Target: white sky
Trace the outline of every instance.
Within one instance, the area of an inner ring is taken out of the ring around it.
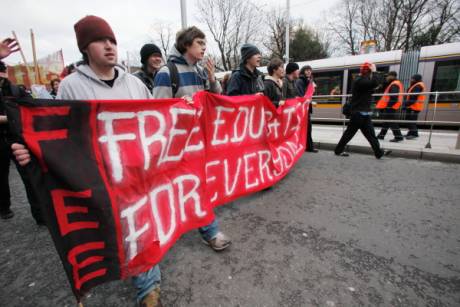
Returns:
[[[81,57],[77,47],[73,26],[79,19],[87,15],[95,15],[104,18],[111,26],[117,38],[119,51],[119,60],[125,59],[127,52],[137,53],[141,46],[151,39],[148,32],[152,33],[152,26],[157,22],[170,22],[179,30],[181,24],[180,7],[180,0],[110,0],[1,0],[2,14],[0,18],[0,39],[12,36],[11,31],[15,30],[28,62],[32,62],[32,52],[30,36],[30,29],[34,30],[38,59],[62,48],[66,64],[79,60]],[[296,18],[301,17],[312,27],[321,26],[322,15],[335,4],[336,0],[291,0],[291,16]],[[281,0],[247,0],[256,4],[265,10],[272,8],[284,9],[287,1]],[[205,26],[199,24],[195,17],[197,0],[187,0],[187,11],[188,25],[196,25],[206,31]],[[21,62],[21,56],[17,53],[4,60],[9,64],[15,64]],[[210,34],[207,36],[212,46]]]

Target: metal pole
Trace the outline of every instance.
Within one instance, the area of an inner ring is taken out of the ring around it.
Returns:
[[[425,148],[431,149],[432,148],[431,143],[432,132],[434,124],[433,122],[430,127],[429,139],[427,144],[426,144]],[[438,92],[436,92],[435,97],[435,103],[434,110],[433,114],[432,121],[434,121],[436,113],[437,107],[438,96]]]
[[[460,128],[459,130],[457,139],[456,148],[456,149],[460,149]]]
[[[289,63],[290,59],[289,58],[289,50],[290,26],[290,0],[287,0],[286,7],[286,29],[285,42],[286,54],[285,52],[286,59],[286,63]]]
[[[32,29],[30,29],[31,40],[32,44],[32,49],[34,66],[35,76],[35,80],[36,84],[41,84],[41,79],[40,77],[38,64],[36,54],[35,39],[34,34]]]
[[[182,0],[180,1],[181,9],[181,17],[182,27],[184,30],[187,26],[187,13],[186,4],[186,0]]]

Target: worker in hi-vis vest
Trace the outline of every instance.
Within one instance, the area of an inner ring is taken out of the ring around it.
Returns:
[[[423,109],[426,96],[422,94],[418,95],[407,95],[404,101],[403,110],[405,110],[405,116],[406,120],[412,121],[408,125],[408,132],[405,138],[409,140],[413,139],[418,137],[418,129],[416,123],[419,114]],[[416,74],[411,77],[410,87],[407,92],[408,94],[421,93],[425,92],[425,86],[422,80],[422,76],[420,74]]]
[[[397,73],[393,71],[390,71],[387,76],[386,79],[388,85],[384,91],[383,95],[377,103],[376,108],[382,116],[383,119],[393,120],[400,119],[400,113],[399,111],[402,105],[403,101],[403,95],[404,89],[403,85],[397,78]],[[382,128],[377,138],[383,140],[390,127],[395,137],[389,141],[392,142],[399,142],[403,140],[403,137],[398,123],[386,123],[386,122],[382,124]],[[399,94],[397,95],[388,95],[390,94]]]

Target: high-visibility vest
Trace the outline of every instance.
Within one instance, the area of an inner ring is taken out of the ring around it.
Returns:
[[[386,89],[385,88],[384,94],[377,103],[376,105],[376,109],[382,109],[387,108],[389,100],[390,100],[390,96],[385,94],[388,94],[390,89],[393,85],[395,85],[399,87],[399,94],[397,100],[397,101],[391,108],[395,110],[398,110],[402,104],[404,95],[403,97],[404,88],[402,83],[398,80],[394,80],[394,81],[390,83]]]
[[[421,94],[422,95],[417,95],[416,101],[410,106],[408,108],[415,111],[419,111],[419,112],[423,110],[424,103],[425,99],[425,95]],[[420,86],[421,88],[421,92],[425,92],[425,86],[423,82],[418,82],[409,88],[408,93],[412,93],[412,92],[416,86]],[[406,98],[406,101],[410,99],[408,98],[412,96],[413,95],[409,96],[409,94]]]

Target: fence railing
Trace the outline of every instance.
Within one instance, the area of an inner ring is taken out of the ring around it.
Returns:
[[[460,91],[439,91],[435,92],[406,93],[402,93],[403,97],[410,96],[426,95],[424,106],[427,110],[427,115],[430,108],[430,97],[434,94],[434,104],[432,108],[432,116],[431,120],[419,120],[389,119],[373,119],[373,122],[378,123],[399,123],[404,124],[413,123],[425,125],[430,125],[429,136],[428,141],[425,148],[431,148],[431,140],[434,126],[447,126],[460,127],[460,111],[459,113],[459,121],[436,121],[436,116],[438,109],[438,101],[440,95],[459,95],[459,102],[460,100]],[[315,118],[311,121],[318,122],[338,122],[342,123],[345,129],[345,123],[349,121],[340,111],[340,118]],[[341,95],[316,95],[312,97],[312,100],[324,98],[347,98],[341,100],[342,105],[353,95],[349,94],[345,94]],[[373,94],[372,97],[393,96],[398,96],[402,94],[400,93],[388,94],[381,93],[377,94]],[[456,147],[456,149],[460,149],[460,129],[459,129]],[[399,116],[403,115],[401,111]]]

